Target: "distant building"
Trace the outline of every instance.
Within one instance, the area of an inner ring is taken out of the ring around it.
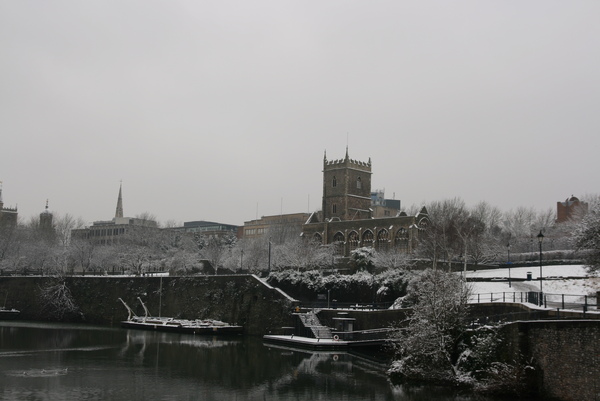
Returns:
[[[5,227],[10,226],[16,226],[18,218],[18,214],[17,207],[13,208],[5,207],[2,196],[2,183],[0,180],[0,225]]]
[[[335,244],[338,255],[347,256],[355,249],[361,247],[373,247],[380,250],[396,249],[403,252],[411,252],[415,245],[419,230],[425,227],[428,221],[427,211],[424,207],[416,216],[409,216],[399,211],[399,203],[392,202],[388,205],[381,191],[371,192],[371,160],[364,162],[349,159],[347,148],[345,158],[338,160],[329,160],[324,155],[323,168],[323,206],[321,211],[312,214],[302,228],[303,236],[323,244]],[[375,216],[373,207],[382,209],[383,217]],[[386,210],[391,215],[386,217]]]
[[[556,222],[560,223],[575,219],[579,219],[585,215],[588,211],[588,203],[580,201],[578,198],[572,195],[571,197],[562,202],[557,202],[557,217]]]
[[[371,193],[371,207],[373,211],[373,217],[376,218],[389,217],[393,217],[398,216],[401,211],[401,204],[400,200],[392,199],[385,199],[385,190],[377,190],[372,192]]]
[[[302,225],[306,222],[310,215],[309,213],[295,213],[291,214],[283,214],[268,216],[264,216],[259,219],[244,222],[244,226],[238,230],[238,238],[254,238],[263,236],[267,234],[274,237],[283,237],[289,235],[294,236],[299,236],[302,232]]]
[[[54,241],[56,237],[55,229],[53,223],[53,215],[48,209],[48,200],[46,200],[46,205],[44,211],[40,213],[39,228],[40,231],[45,238],[50,241]]]
[[[120,186],[119,191],[115,216],[111,221],[99,221],[93,222],[92,226],[82,229],[72,230],[72,237],[86,239],[98,244],[112,244],[118,242],[120,236],[142,228],[159,230],[157,222],[152,220],[137,218],[123,217],[122,185]]]
[[[172,230],[181,231],[188,233],[199,233],[206,236],[216,236],[221,237],[229,235],[233,235],[237,236],[238,229],[239,227],[235,225],[206,221],[193,221],[189,222],[184,222],[183,227],[172,228]]]

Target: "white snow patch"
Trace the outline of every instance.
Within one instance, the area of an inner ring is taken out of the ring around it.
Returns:
[[[542,273],[544,278],[543,283],[543,289],[546,294],[553,294],[595,295],[596,291],[600,291],[600,277],[595,276],[588,273],[584,266],[580,265],[562,265],[558,266],[542,266]],[[508,281],[469,282],[473,294],[505,293],[514,292],[539,291],[539,267],[520,267],[511,269],[510,273],[511,279],[526,279],[528,271],[532,273],[532,281],[512,281],[510,288]],[[482,270],[467,272],[466,277],[471,278],[508,279],[509,273],[507,268],[498,268],[500,269]],[[565,277],[581,277],[583,278],[569,279]]]

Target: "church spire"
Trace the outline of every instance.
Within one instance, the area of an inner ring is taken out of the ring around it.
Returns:
[[[123,211],[122,192],[122,182],[121,182],[119,190],[118,199],[116,209],[115,218],[122,218],[123,216]]]

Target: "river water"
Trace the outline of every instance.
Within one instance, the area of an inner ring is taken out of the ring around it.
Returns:
[[[242,337],[224,338],[153,332],[91,326],[7,321],[0,323],[0,399],[5,400],[276,400],[332,400],[474,401],[474,396],[452,394],[448,389],[432,387],[403,387],[391,385],[385,373],[385,366],[361,357],[345,353],[326,353],[295,350],[263,344],[262,339]]]

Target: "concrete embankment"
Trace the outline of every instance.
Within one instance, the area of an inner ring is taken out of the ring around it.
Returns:
[[[566,320],[562,321],[540,321],[518,322],[506,325],[504,329],[508,342],[505,346],[507,350],[512,349],[514,359],[524,358],[532,364],[535,368],[536,385],[544,399],[552,399],[568,401],[596,401],[600,399],[600,320]]]
[[[0,277],[0,294],[6,298],[6,307],[20,310],[22,320],[85,322],[95,324],[116,326],[127,318],[128,312],[117,298],[122,298],[137,314],[143,316],[144,311],[136,297],[141,298],[153,315],[193,319],[200,318],[211,318],[242,325],[246,335],[262,335],[274,329],[292,324],[291,312],[295,305],[294,301],[275,288],[268,286],[254,275],[236,275],[231,276],[135,277],[67,277],[60,279],[49,277]],[[77,309],[76,313],[67,312],[64,303],[67,290],[73,304]]]
[[[591,312],[556,310],[514,303],[489,303],[471,305],[472,317],[499,316],[519,320],[502,326],[503,339],[502,343],[503,353],[506,362],[511,363],[518,361],[533,366],[531,386],[545,399],[568,401],[600,401],[600,313],[595,311]]]

